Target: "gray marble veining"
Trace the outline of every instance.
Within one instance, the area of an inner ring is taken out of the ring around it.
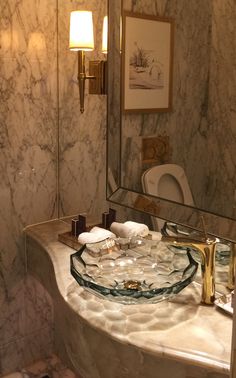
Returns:
[[[86,53],[86,62],[88,70],[88,60],[105,60],[106,56],[101,51],[103,18],[107,13],[107,1],[102,1],[91,0],[79,2],[73,1],[69,2],[59,1],[59,81],[60,85],[59,100],[59,107],[60,111],[59,124],[60,131],[59,154],[60,196],[60,216],[73,214],[79,212],[86,212],[90,214],[101,214],[106,208],[105,197],[105,187],[106,133],[106,104],[107,96],[101,95],[88,95],[88,81],[86,83],[85,110],[83,114],[80,113],[79,102],[79,94],[77,78],[77,53],[68,50],[69,40],[69,15],[72,10],[81,9],[88,9],[93,11],[93,15],[95,35],[95,50],[91,52]]]
[[[25,225],[49,219],[56,216],[56,171],[57,121],[56,38],[56,0],[31,2],[31,0],[1,0],[0,5],[0,227],[1,231],[0,256],[0,374],[15,369],[35,357],[52,348],[52,325],[44,320],[45,291],[38,282],[26,276],[26,264],[24,252],[24,240],[22,236],[22,230]],[[34,301],[30,301],[30,296],[34,290]]]
[[[50,377],[59,378],[82,378],[76,375],[64,365],[58,357],[54,353],[47,358],[40,360],[38,360],[32,364],[21,369],[15,372],[8,375],[4,375],[4,378],[33,378],[46,376]]]
[[[235,150],[236,138],[235,124],[236,118],[236,74],[236,30],[234,26],[234,21],[236,14],[236,6],[235,1],[229,0],[221,1],[217,0],[213,2],[212,29],[211,68],[211,73],[209,85],[209,112],[208,116],[209,120],[209,125],[208,140],[209,151],[207,163],[208,170],[207,181],[207,196],[206,200],[209,205],[213,207],[214,199],[217,197],[219,209],[225,209],[225,213],[235,215],[235,182],[236,160]]]
[[[0,251],[0,374],[8,372],[49,353],[53,350],[53,308],[51,299],[43,287],[31,276],[26,276],[26,264],[22,234],[22,230],[25,225],[42,221],[56,217],[58,205],[62,215],[80,212],[101,213],[105,206],[105,144],[106,100],[104,96],[88,96],[86,91],[85,114],[81,115],[79,111],[78,87],[76,81],[77,68],[76,55],[68,50],[69,12],[79,7],[94,10],[96,52],[89,53],[89,58],[104,59],[100,51],[102,18],[106,13],[106,1],[100,0],[79,1],[45,0],[0,0],[0,228],[1,232]],[[199,10],[188,6],[188,2],[182,7],[179,1],[129,1],[127,6],[136,11],[148,10],[151,14],[171,14],[172,4],[173,8],[191,15]],[[223,118],[216,122],[220,137],[220,124],[224,121],[225,131],[230,126],[229,141],[231,143],[230,152],[222,159],[223,169],[227,163],[230,180],[233,180],[233,170],[235,165],[232,155],[233,144],[235,133],[233,128],[235,116],[235,105],[228,82],[224,96],[229,96],[231,107],[230,119]],[[234,3],[229,0],[223,6],[221,0],[213,2],[216,6],[214,11],[216,44],[221,34],[221,23],[227,23],[229,36],[234,18]],[[57,149],[58,126],[60,135],[59,202],[57,196],[58,172]],[[217,67],[217,59],[224,59],[227,46],[221,45],[221,52],[219,56],[212,52]],[[186,84],[184,80],[181,84],[183,102],[188,104]],[[203,3],[206,15],[200,21],[199,29],[207,23],[207,4]],[[192,25],[182,23],[182,18],[178,15],[180,21],[179,28],[195,30]],[[227,100],[219,105],[219,95],[213,112],[227,106]],[[226,55],[229,71],[233,65],[234,57]],[[185,65],[176,70],[181,77],[187,73]],[[155,132],[155,119],[150,116],[150,131]],[[137,126],[138,130],[144,128],[145,117]],[[223,85],[226,73],[221,71]],[[186,57],[189,51],[189,46],[185,46]],[[180,127],[176,122],[173,127]],[[200,128],[204,131],[205,123]],[[222,20],[220,11],[224,14]]]
[[[106,1],[85,1],[39,0],[35,2],[31,0],[1,0],[0,5],[0,227],[1,231],[0,254],[0,374],[13,370],[52,351],[53,345],[53,315],[52,304],[43,287],[31,277],[26,276],[26,263],[22,230],[26,225],[54,218],[58,215],[58,207],[60,215],[77,213],[78,211],[99,214],[105,209],[105,148],[106,96],[88,96],[86,91],[86,110],[83,116],[79,113],[76,54],[71,53],[68,48],[69,15],[71,10],[80,9],[90,9],[94,11],[95,51],[89,54],[89,59],[104,59],[101,49],[102,18],[106,13]],[[60,133],[60,145],[58,148],[58,137]],[[60,154],[60,161],[58,161],[58,149]]]

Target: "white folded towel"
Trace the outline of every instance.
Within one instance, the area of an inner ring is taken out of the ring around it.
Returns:
[[[126,221],[124,224],[130,228],[130,231],[131,229],[133,233],[135,233],[137,234],[133,236],[139,236],[144,237],[148,235],[149,231],[149,229],[147,225],[141,223],[130,221]]]
[[[147,236],[149,232],[149,228],[144,224],[139,223],[130,221],[128,221],[124,223],[114,222],[112,223],[110,228],[113,233],[120,237],[125,238],[130,238],[135,236],[139,236],[143,237]]]
[[[79,243],[82,244],[94,243],[99,242],[108,238],[115,238],[116,236],[115,234],[108,230],[95,226],[89,231],[91,232],[84,232],[79,235],[78,240]]]

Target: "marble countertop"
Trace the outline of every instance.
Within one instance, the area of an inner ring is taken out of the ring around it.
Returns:
[[[186,363],[214,370],[220,373],[229,373],[231,346],[232,318],[215,307],[200,304],[201,288],[197,282],[192,283],[173,299],[155,304],[135,305],[126,305],[115,303],[99,297],[79,286],[70,273],[70,254],[75,253],[73,249],[63,244],[57,240],[58,234],[69,230],[69,224],[62,220],[55,220],[44,223],[27,227],[25,231],[27,239],[35,241],[43,248],[53,264],[57,286],[60,293],[71,309],[92,326],[97,329],[122,343],[131,344],[154,355],[163,356]],[[35,263],[40,264],[40,255]]]

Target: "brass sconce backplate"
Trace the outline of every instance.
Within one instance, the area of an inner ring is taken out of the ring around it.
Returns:
[[[96,78],[94,79],[89,81],[89,94],[101,94],[99,95],[107,94],[107,61],[90,61],[89,64],[89,75],[93,76]]]

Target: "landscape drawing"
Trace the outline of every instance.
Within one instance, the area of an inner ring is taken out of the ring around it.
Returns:
[[[129,88],[132,89],[160,89],[164,88],[164,79],[163,64],[159,61],[157,52],[150,50],[146,50],[136,42],[134,42],[134,48],[130,56],[129,63]]]

